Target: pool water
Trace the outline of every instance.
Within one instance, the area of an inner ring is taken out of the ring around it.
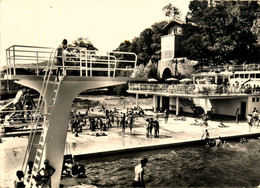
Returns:
[[[147,187],[246,187],[244,186],[255,187],[260,184],[260,140],[255,139],[244,143],[232,142],[226,144],[221,148],[212,148],[205,146],[168,149],[151,151],[125,155],[114,156],[103,158],[93,159],[81,161],[86,166],[88,182],[98,187],[131,187],[134,177],[134,168],[142,157],[147,157],[149,161],[145,169],[145,181]]]

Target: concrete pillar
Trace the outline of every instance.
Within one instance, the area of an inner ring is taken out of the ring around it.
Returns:
[[[163,98],[164,97],[160,96],[160,104],[159,108],[160,110],[163,106]]]
[[[136,107],[138,107],[138,93],[136,93]]]
[[[157,106],[157,96],[155,95],[153,95],[153,102],[154,112],[156,112]]]
[[[100,88],[116,85],[124,84],[127,82],[122,78],[104,78],[95,78],[95,80],[89,79],[91,80],[69,80],[69,79],[62,81],[60,88],[52,114],[49,123],[48,134],[46,140],[45,150],[42,162],[46,159],[48,159],[51,166],[55,168],[55,172],[51,178],[52,186],[54,188],[60,188],[60,181],[64,156],[65,145],[67,136],[68,125],[70,116],[70,111],[72,103],[75,97],[81,92],[89,89]],[[42,84],[42,80],[21,79],[16,83],[35,89],[40,92],[40,89]],[[47,90],[45,97],[45,110],[53,95],[53,88],[51,85]]]
[[[207,114],[208,108],[207,109],[208,105],[208,99],[206,97],[205,102],[205,114]]]
[[[179,115],[179,97],[176,97],[176,115]]]

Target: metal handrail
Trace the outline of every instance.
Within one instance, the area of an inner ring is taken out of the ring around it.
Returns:
[[[260,71],[260,64],[241,64],[243,65],[238,65],[222,66],[214,66],[204,67],[202,68],[202,72],[220,71]]]
[[[212,85],[194,84],[184,85],[176,84],[172,85],[164,84],[159,84],[139,83],[129,83],[128,87],[130,92],[131,91],[143,91],[148,92],[150,91],[158,93],[175,94],[212,94],[218,94],[216,95],[223,94],[230,94],[228,95],[237,94],[253,94],[260,93],[260,89],[258,88],[251,88],[250,91],[248,89],[236,88],[230,86]]]
[[[55,60],[58,58],[62,58],[63,61],[62,66],[57,65],[53,64],[53,69],[57,69],[58,67],[62,67],[62,68],[66,76],[66,69],[72,71],[72,75],[76,74],[76,76],[83,76],[84,71],[86,77],[90,76],[91,78],[94,74],[92,73],[98,71],[107,72],[107,76],[110,77],[112,72],[112,76],[115,77],[117,71],[131,71],[133,76],[135,75],[135,70],[137,62],[137,54],[130,52],[120,52],[116,51],[112,52],[108,52],[102,55],[96,50],[88,50],[82,47],[72,47],[68,46],[68,53],[64,52],[62,56],[55,55]],[[17,68],[32,69],[36,70],[36,75],[43,74],[42,72],[45,69],[46,65],[41,65],[48,62],[50,51],[54,49],[47,47],[43,47],[18,45],[14,45],[6,49],[6,61],[7,75],[10,76],[16,75],[17,71],[16,70]],[[78,74],[77,70],[81,70],[80,71],[79,75]],[[27,64],[23,63],[28,60]],[[120,57],[120,59],[117,58]]]

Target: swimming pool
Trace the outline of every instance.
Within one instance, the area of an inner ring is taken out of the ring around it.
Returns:
[[[147,157],[149,161],[145,170],[145,179],[147,187],[243,187],[247,186],[254,187],[258,186],[260,183],[260,140],[253,140],[253,139],[243,143],[229,142],[221,148],[212,148],[205,146],[168,149],[144,152],[133,154],[121,155],[95,159],[89,159],[80,162],[86,166],[87,172],[87,180],[80,180],[81,183],[87,182],[98,187],[131,187],[134,176],[134,166],[139,163],[140,158]]]

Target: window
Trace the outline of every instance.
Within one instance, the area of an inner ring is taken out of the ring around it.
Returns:
[[[256,74],[256,78],[260,78],[260,74]]]
[[[259,97],[257,97],[256,100],[256,102],[259,102]]]
[[[245,74],[245,78],[248,78],[250,76],[247,74]]]
[[[239,78],[239,74],[235,74],[235,78]]]
[[[244,74],[240,74],[240,78],[244,78]]]
[[[255,78],[255,74],[250,74],[250,78]]]
[[[255,102],[255,98],[252,98],[252,102]]]

